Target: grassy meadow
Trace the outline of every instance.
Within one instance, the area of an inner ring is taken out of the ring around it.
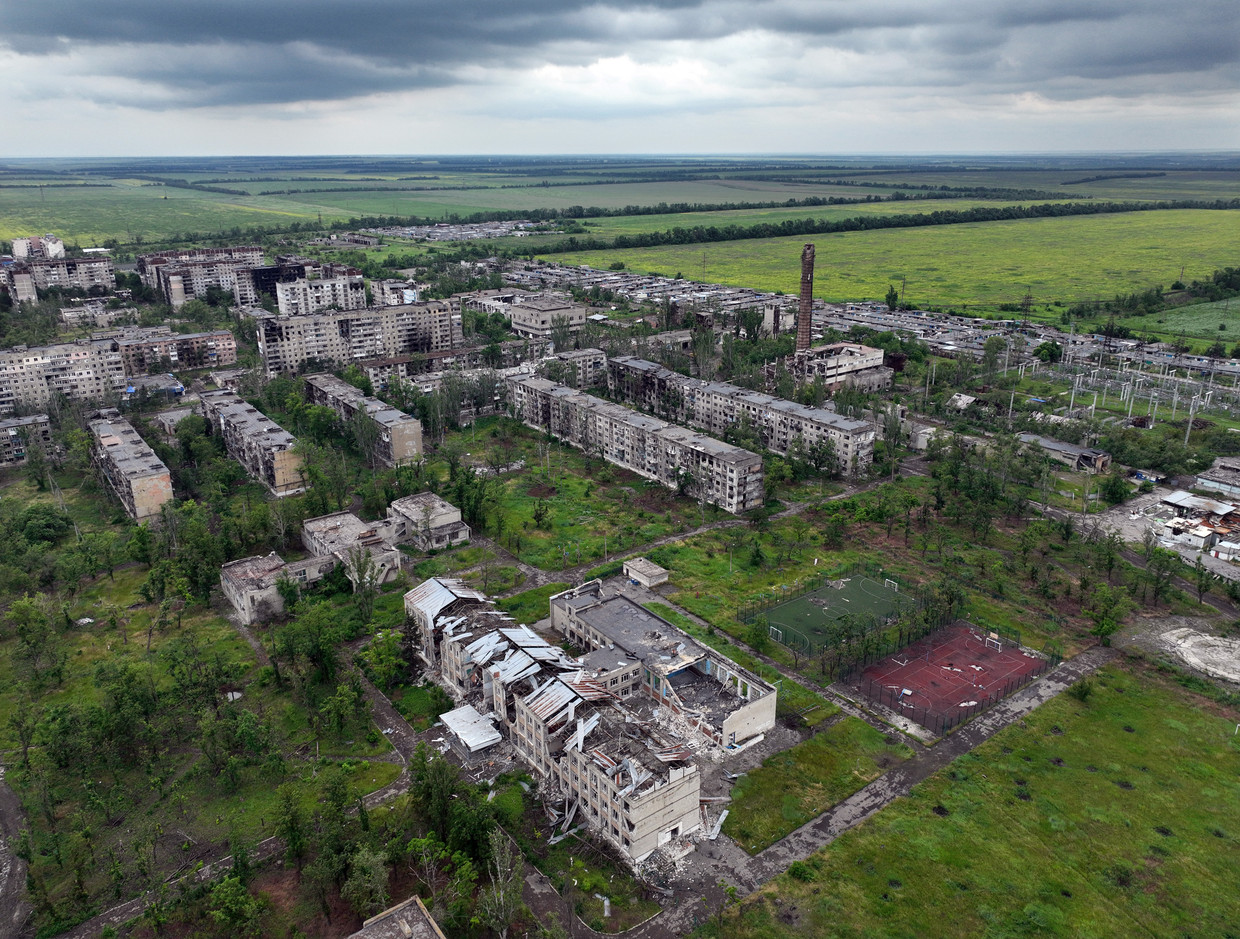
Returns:
[[[1149,669],[1120,665],[1101,671],[1084,701],[1066,693],[1039,708],[868,820],[760,889],[727,914],[719,932],[711,922],[701,933],[739,939],[844,937],[1071,936],[1229,936],[1240,921],[1240,749],[1233,734],[1238,715],[1170,685]]]
[[[912,751],[893,734],[885,735],[858,718],[847,715],[796,746],[766,758],[760,767],[743,775],[733,787],[729,814],[721,830],[747,851],[754,854],[770,846],[886,772],[890,767],[912,756]]]
[[[815,296],[828,300],[882,299],[890,284],[903,285],[907,303],[970,308],[1017,302],[1029,292],[1037,303],[1102,299],[1156,285],[1167,286],[1184,272],[1184,279],[1205,278],[1240,255],[1240,228],[1235,211],[1172,210],[1108,215],[1036,219],[817,235]],[[631,270],[671,275],[682,271],[688,278],[793,293],[799,288],[799,254],[806,236],[550,255],[546,259],[605,268],[620,260]]]

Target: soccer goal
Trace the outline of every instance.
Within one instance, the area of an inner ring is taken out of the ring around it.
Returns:
[[[998,633],[992,631],[984,635],[984,640],[986,648],[993,648],[1001,652],[1003,647],[1002,645],[1002,641]]]
[[[897,582],[891,579],[884,579],[884,586],[893,591],[894,592],[899,592],[899,586]]]
[[[768,625],[768,631],[770,638],[777,642],[783,643],[783,630],[773,625]]]

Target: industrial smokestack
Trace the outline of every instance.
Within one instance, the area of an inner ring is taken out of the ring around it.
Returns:
[[[815,251],[815,244],[806,244],[803,249],[801,261],[801,283],[797,330],[796,351],[800,352],[809,348],[811,340],[812,310],[812,297]]]

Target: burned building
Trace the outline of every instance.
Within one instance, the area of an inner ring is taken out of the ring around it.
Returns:
[[[461,510],[434,493],[426,492],[396,499],[388,506],[387,525],[390,539],[397,543],[410,543],[422,551],[442,550],[464,544],[470,540],[472,530],[462,519]]]

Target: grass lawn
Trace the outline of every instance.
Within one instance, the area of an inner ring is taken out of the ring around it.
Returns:
[[[890,285],[906,281],[906,298],[913,304],[988,306],[1019,301],[1028,291],[1037,303],[1105,298],[1155,285],[1167,286],[1184,272],[1185,281],[1207,277],[1216,269],[1233,262],[1240,248],[1240,229],[1234,211],[1172,210],[1124,214],[1036,219],[817,235],[818,263],[814,295],[831,301],[882,297]],[[617,260],[636,271],[655,271],[669,276],[681,270],[689,279],[701,279],[705,253],[705,280],[769,290],[797,291],[800,250],[807,237],[794,237],[553,255],[547,259],[605,269]]]
[[[393,705],[417,732],[427,730],[445,711],[452,710],[455,704],[439,686],[428,683],[414,686],[400,686],[388,695]]]
[[[1240,918],[1240,748],[1234,736],[1237,714],[1172,686],[1148,667],[1120,665],[1102,670],[1086,703],[1063,694],[952,765],[745,900],[723,925],[729,939],[795,937],[1122,936],[1232,936]]]
[[[858,718],[847,716],[802,743],[765,759],[762,766],[744,775],[733,787],[729,814],[722,829],[745,850],[753,854],[773,844],[884,773],[891,766],[911,757],[913,752],[894,735],[885,735]]]
[[[567,583],[557,582],[522,592],[510,597],[495,601],[498,607],[513,616],[517,622],[531,625],[550,616],[549,598],[553,595],[569,588],[571,585]]]

